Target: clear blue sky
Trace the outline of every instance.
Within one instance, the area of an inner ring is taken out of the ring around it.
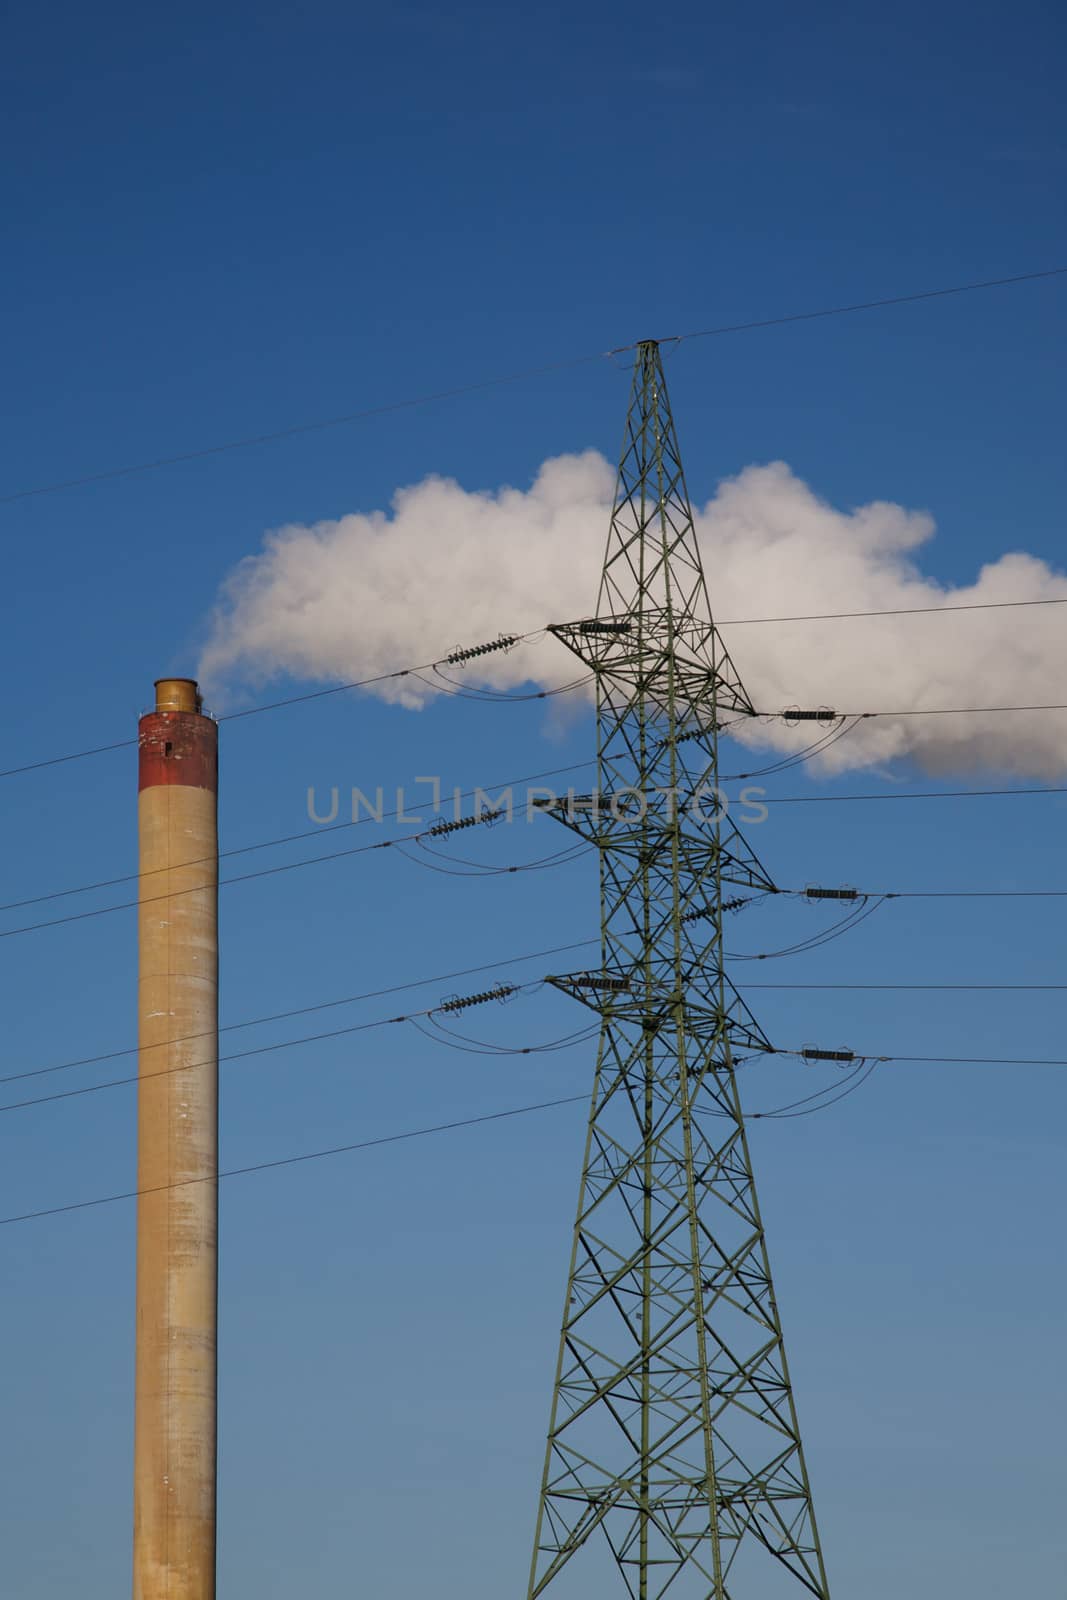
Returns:
[[[682,330],[1049,267],[1065,261],[1064,21],[1046,4],[634,6],[554,8],[305,5],[13,8],[0,67],[5,143],[2,495]],[[232,1600],[366,1592],[382,1599],[502,1600],[523,1595],[582,1133],[582,1107],[226,1183],[222,1200],[220,1592]],[[1063,1074],[1058,1069],[896,1066],[823,1117],[757,1125],[753,1144],[834,1593],[869,1600],[1053,1594],[1062,1583]],[[219,580],[274,526],[385,506],[395,486],[441,471],[472,488],[527,482],[546,455],[591,445],[615,455],[627,375],[606,362],[344,428],[4,506],[4,766],[131,735],[156,675],[190,669]],[[1010,547],[1063,563],[1064,287],[1053,282],[681,347],[669,376],[695,498],[749,462],[781,458],[838,505],[886,497],[933,511],[941,531],[924,564],[957,582]],[[114,1600],[129,1584],[134,1208],[122,1204],[0,1230],[4,1290],[0,1520],[4,1591],[23,1600]],[[596,885],[589,866],[481,881],[434,877],[385,852],[224,891],[223,1012],[228,1023],[577,939],[596,930]],[[584,758],[589,724],[549,737],[542,712],[445,702],[418,716],[349,697],[224,727],[223,848],[302,830],[307,784],[501,780]],[[454,1055],[401,1028],[234,1063],[224,1071],[223,1161],[227,1168],[586,1089],[589,1049],[515,1061]],[[752,841],[778,879],[916,888],[1065,887],[1063,798],[781,806]],[[759,967],[762,981],[1060,982],[1064,940],[1056,902],[898,904],[818,954]],[[0,942],[5,1074],[129,1045],[134,1032],[135,925],[124,912]],[[752,991],[750,1001],[773,1038],[911,1054],[1064,1056],[1061,995]],[[135,771],[130,750],[5,782],[4,902],[134,870]],[[126,1190],[134,1183],[134,1097],[122,1088],[0,1117],[0,1215]],[[485,1036],[528,1043],[579,1025],[561,998],[539,996],[472,1022]],[[932,785],[905,770],[827,785],[787,772],[771,792],[819,795]],[[233,1036],[230,1049],[392,1013],[396,1001]],[[803,909],[737,928],[748,949],[815,925]],[[477,847],[522,858],[558,847],[549,823]],[[233,872],[307,853],[298,846],[236,861]],[[783,1065],[765,1078],[767,1097],[797,1081]]]

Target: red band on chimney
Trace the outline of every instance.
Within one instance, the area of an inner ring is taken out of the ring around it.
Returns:
[[[218,743],[217,726],[211,719],[192,712],[151,712],[142,717],[139,724],[139,789],[163,785],[177,785],[217,791]]]

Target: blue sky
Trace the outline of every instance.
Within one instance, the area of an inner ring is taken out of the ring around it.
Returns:
[[[1065,262],[1064,22],[1045,5],[718,8],[621,4],[553,9],[186,6],[178,19],[132,7],[13,9],[0,74],[6,150],[2,495],[677,332],[1054,266]],[[448,1600],[493,1600],[523,1593],[583,1126],[579,1107],[226,1183],[222,1200],[220,1591],[236,1600],[362,1589],[396,1600],[430,1584]],[[1054,1530],[1062,1494],[1062,1073],[1052,1068],[885,1065],[864,1091],[820,1117],[758,1124],[752,1139],[828,1562],[837,1593],[873,1599],[1051,1593],[1063,1566]],[[592,446],[614,457],[626,400],[626,365],[605,361],[367,422],[5,505],[5,766],[131,736],[158,674],[191,669],[219,582],[271,527],[386,506],[395,488],[439,471],[474,489],[528,483],[546,456]],[[936,515],[925,571],[956,583],[1014,547],[1062,566],[1064,289],[1057,281],[681,346],[667,369],[694,498],[750,463],[782,459],[836,505],[887,498]],[[129,1582],[134,1209],[123,1204],[0,1230],[4,1274],[2,1524],[6,1588],[22,1600],[112,1600]],[[223,1021],[232,1022],[559,944],[596,931],[596,884],[590,865],[477,881],[431,875],[385,851],[223,891]],[[589,723],[548,724],[542,709],[443,702],[420,714],[341,697],[223,727],[222,845],[232,849],[306,828],[306,786],[403,784],[428,771],[468,788],[584,759]],[[752,842],[778,879],[903,888],[1061,888],[1064,797],[835,803],[827,795],[998,785],[1000,774],[927,779],[906,769],[827,782],[792,770],[768,783],[772,795],[817,798],[775,809]],[[237,1166],[586,1089],[589,1049],[516,1061],[456,1055],[398,1028],[233,1063],[223,1071],[223,1164]],[[757,970],[763,982],[1058,983],[1064,940],[1054,900],[892,904],[849,939]],[[773,1039],[905,1054],[1063,1056],[1059,994],[753,990],[749,999]],[[127,1046],[134,1032],[135,924],[121,912],[1,941],[6,1074]],[[6,781],[4,902],[134,871],[136,773],[128,750]],[[133,1093],[120,1089],[0,1116],[0,1215],[130,1189],[134,1177]],[[472,1019],[484,1036],[528,1044],[579,1025],[551,993]],[[236,1037],[236,1048],[393,1013],[385,1001]],[[560,845],[546,821],[465,848],[528,860]],[[736,924],[746,950],[815,924],[803,907]],[[748,1091],[755,1106],[796,1082],[781,1064]],[[307,844],[235,861],[231,872],[311,854]],[[417,991],[422,1006],[460,985]]]

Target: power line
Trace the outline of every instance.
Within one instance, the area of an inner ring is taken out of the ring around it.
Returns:
[[[1067,1058],[1003,1058],[959,1056],[915,1056],[893,1055],[876,1059],[901,1063],[962,1064],[1023,1066],[1067,1066]]]
[[[403,846],[428,837],[431,830],[425,829],[419,833],[362,846],[356,846],[217,880],[219,888],[275,876],[313,866],[377,851],[397,848],[400,854],[406,855]],[[135,899],[1,931],[0,939],[5,939],[115,913],[210,890],[216,886],[212,880],[158,895],[144,896]],[[497,868],[498,873],[527,870],[542,863]]]
[[[1046,787],[1026,787],[1010,789],[977,789],[953,791],[926,791],[795,796],[762,796],[759,803],[765,805],[813,803],[879,802],[973,798],[1033,796],[1038,795],[1059,795],[1067,793],[1067,786],[1050,786]]]
[[[145,872],[127,874],[74,887],[42,894],[0,905],[0,912],[19,909],[57,899],[131,883],[138,883],[161,873],[185,869],[264,849],[271,848],[364,825],[372,821],[392,820],[400,816],[403,806],[357,818],[341,823],[323,824],[315,828],[221,851],[215,856],[195,858]],[[593,762],[583,761],[556,769],[550,769],[500,782],[479,785],[451,797],[454,802],[469,799],[480,793],[505,790],[552,776],[560,776],[588,768]],[[416,836],[404,836],[409,841]]]
[[[264,1014],[238,1022],[227,1022],[217,1029],[220,1035],[252,1027],[266,1026],[267,1022],[283,1022],[320,1011],[336,1010],[339,1006],[352,1005],[437,984],[539,960],[574,950],[588,949],[599,941],[596,937],[531,951],[529,955],[510,955],[445,973],[436,973],[428,978],[417,978],[356,994]],[[1056,990],[1067,989],[1067,984],[897,984],[838,986],[831,984],[764,984],[754,982],[741,985],[750,989],[826,989],[830,987],[851,987],[883,989],[1018,989]],[[100,1064],[138,1054],[139,1045],[129,1045],[121,1050],[107,1050],[93,1056],[79,1056],[71,1061],[60,1061],[45,1067],[35,1067],[1,1076],[0,1083],[15,1083]],[[1050,896],[1067,899],[1067,890],[932,890],[923,891],[880,891],[880,898],[887,899],[976,898],[983,896]],[[202,1034],[182,1034],[154,1044],[154,1051],[215,1036],[212,1029]],[[805,898],[806,890],[776,890],[794,898]],[[304,1037],[287,1043],[305,1043]]]
[[[353,1143],[220,1171],[217,1180],[291,1166],[418,1138],[498,1121],[589,1100],[587,1094],[564,1097],[378,1137]],[[143,1194],[155,1193],[199,1183],[214,1182],[215,1178],[199,1179],[193,1178],[172,1184],[134,1190],[0,1218],[0,1226],[8,1226],[137,1198]]]
[[[603,353],[598,352],[438,391],[426,393],[324,419],[302,423],[201,448],[47,484],[0,497],[0,506],[190,462],[369,420],[394,413],[468,395],[604,359]]]
[[[276,1053],[300,1045],[325,1042],[363,1032],[431,1017],[439,1007],[435,1006],[412,1013],[377,1019],[289,1040],[278,1041],[218,1056],[219,1063]],[[189,1070],[193,1063],[184,1062],[155,1071],[137,1073],[121,1078],[0,1105],[0,1114],[85,1096]],[[540,987],[541,979],[532,983],[517,986],[509,993],[517,993]],[[167,1048],[166,1044],[146,1048]]]
[[[813,1093],[769,1110],[751,1111],[745,1114],[750,1120],[789,1120],[815,1114],[828,1108],[853,1094],[866,1083],[880,1060],[859,1057],[855,1067],[842,1082],[836,1085],[832,1082]]]
[[[885,898],[890,899],[915,898],[953,899],[960,898],[972,899],[979,898],[1062,898],[1067,897],[1067,890],[982,890],[960,891],[898,891],[889,893]]]
[[[853,619],[860,619],[912,615],[939,615],[951,612],[967,612],[997,609],[1067,604],[1067,596],[1060,597],[994,602],[973,602],[953,605],[899,608],[864,611],[854,611],[818,614],[783,615],[774,617],[736,618],[721,620],[715,624],[720,627]]]
[[[958,285],[945,288],[838,306],[823,310],[786,315],[747,323],[715,327],[675,336],[676,342],[697,338],[718,336],[723,334],[773,327],[934,299],[1062,275],[1067,273],[1067,266],[1037,272]],[[631,345],[622,348],[626,350],[636,348]]]
[[[319,1011],[357,1003],[489,971],[552,956],[598,943],[597,939],[592,938],[517,956],[499,958],[493,961],[417,980],[411,980],[354,995],[223,1025],[217,1030],[219,1034],[294,1018]],[[53,1074],[138,1054],[140,1046],[133,1046],[29,1070],[0,1077],[0,1085]],[[153,1044],[152,1049],[168,1048],[175,1045],[215,1036],[215,1029],[204,1032],[180,1036]]]
[[[827,722],[832,715],[835,719],[854,718],[858,721],[867,719],[920,716],[1042,712],[1067,710],[1067,704],[1052,703],[1011,706],[959,707],[940,707],[836,711],[821,714]],[[788,708],[784,710],[765,710],[752,713],[757,719],[770,721],[788,718],[792,714]]]
[[[92,919],[117,912],[205,891],[216,887],[212,880],[186,888],[171,891],[166,894],[143,897],[39,922],[0,932],[0,940],[59,926]],[[218,881],[219,888],[298,870],[308,866],[330,862],[378,850],[388,849],[404,841],[388,840],[371,845],[359,846],[293,862],[262,869]]]
[[[101,745],[51,758],[48,758],[0,771],[0,778],[6,778],[32,771],[135,746],[139,741],[135,738],[128,738],[123,740]]]
[[[846,983],[756,983],[741,983],[740,990],[760,989],[767,990],[949,992],[1065,992],[1067,984]],[[383,1018],[218,1055],[218,1064],[279,1052],[302,1045],[327,1042],[366,1031],[432,1018],[439,1009],[440,1005],[413,1012]],[[183,1062],[154,1071],[135,1073],[119,1078],[0,1105],[0,1115],[7,1113],[86,1096],[189,1070],[192,1063]],[[539,979],[513,988],[510,993],[524,993],[539,988],[544,980]],[[398,985],[378,993],[395,992],[434,981],[425,980],[420,983]],[[534,1047],[519,1047],[500,1053],[534,1054]],[[146,1049],[165,1049],[178,1041],[162,1041]],[[305,1014],[325,1007],[303,1008],[287,1015]],[[575,948],[597,942],[591,939],[558,949]],[[36,1071],[13,1075],[19,1078],[37,1076]],[[795,1054],[789,1050],[771,1049],[772,1054]],[[502,962],[471,970],[482,970],[507,964]],[[113,1053],[115,1057],[135,1053],[131,1050]],[[353,1004],[350,999],[326,1004]],[[60,1067],[41,1071],[64,1070]],[[214,1036],[205,1034],[188,1038]],[[100,1061],[108,1056],[93,1058]]]
[[[1067,1067],[1067,1058],[1015,1058],[964,1056],[902,1055],[896,1053],[880,1055],[872,1053],[856,1053],[855,1060],[860,1062],[920,1064],[947,1064]],[[789,1056],[800,1060],[804,1058],[802,1050],[776,1049],[769,1053],[781,1056]]]
[[[1022,713],[1057,711],[1067,710],[1067,704],[1056,703],[1010,706],[960,707],[938,707],[902,709],[884,709],[856,712],[844,712],[837,715],[849,716],[853,715],[863,719],[879,717],[897,717],[943,715]]]
[[[916,891],[856,891],[859,898],[877,898],[885,901],[915,898],[935,899],[1034,898],[1067,898],[1067,889],[1051,889],[1047,890],[942,890]],[[807,899],[807,890],[777,888],[776,894]]]
[[[740,981],[739,989],[836,991],[973,992],[1067,992],[1067,984],[1011,983],[863,983],[853,982],[831,983],[800,982],[788,983]]]
[[[941,615],[955,611],[971,611],[1017,607],[1067,604],[1067,597],[967,604],[963,605],[735,619],[719,622],[718,627],[869,618],[903,615]],[[442,659],[283,698],[221,715],[215,719],[220,724],[322,699],[433,670],[449,658]],[[917,708],[836,713],[841,717],[853,717],[859,720],[877,717],[1067,710],[1063,704],[1023,706]],[[132,737],[0,770],[0,780],[94,756],[137,746],[138,738]],[[589,679],[579,679],[560,690],[548,690],[529,695],[491,695],[471,694],[465,697],[493,703],[536,700],[582,687]],[[526,642],[545,631],[541,627],[515,637],[517,642]],[[754,713],[758,718],[775,720],[784,715],[780,710]],[[429,682],[428,686],[446,694],[450,691]]]
[[[606,360],[636,348],[633,342],[610,350],[571,357],[521,370],[334,416],[301,423],[216,444],[41,485],[0,497],[0,506],[169,467],[357,423],[443,401]],[[1067,274],[1067,265],[1048,269],[906,294],[700,329],[663,339],[665,344],[771,328],[921,302],[1057,277]]]
[[[760,805],[819,803],[876,802],[1051,795],[1067,794],[1067,786],[1044,787],[791,796],[760,796]],[[211,885],[201,885],[163,895],[148,897],[0,931],[0,940],[96,917],[189,893],[194,893]],[[240,883],[380,849],[399,847],[425,836],[416,833],[396,839],[319,856],[218,881],[220,887]],[[928,897],[932,898],[977,897],[1067,897],[1067,890],[1042,891],[876,891],[886,898]],[[363,825],[376,816],[321,827],[220,852],[218,860]],[[134,882],[152,876],[156,872],[127,875],[28,898],[0,906],[0,911],[17,909],[55,899]],[[581,762],[500,783],[483,784],[461,793],[460,799],[470,798],[479,792],[503,789],[587,768],[592,762]],[[157,872],[178,870],[215,861],[215,857],[194,859]],[[803,896],[803,890],[777,890],[778,893]],[[399,810],[382,813],[382,819],[398,816]]]
[[[498,958],[494,961],[417,980],[412,980],[357,994],[221,1025],[218,1033],[238,1030],[293,1018],[454,979],[587,947],[598,942],[595,937],[519,956]],[[940,890],[936,891],[876,891],[869,894],[884,900],[911,898],[1067,898],[1067,890],[994,890],[958,891]],[[0,1084],[16,1082],[101,1063],[137,1054],[139,1046],[130,1046],[94,1055],[0,1076]],[[182,1035],[159,1043],[152,1048],[163,1048],[215,1035],[212,1029],[210,1034]],[[778,888],[775,894],[802,899],[806,898],[807,890]],[[747,987],[788,987],[752,984]],[[800,988],[817,987],[810,984],[800,984]],[[979,989],[993,987],[989,985],[975,985]],[[868,898],[866,891],[859,898]]]
[[[218,1180],[287,1167],[440,1133],[447,1132],[582,1102],[588,1104],[588,1094],[579,1094],[481,1115],[325,1149],[224,1170],[217,1174]],[[154,1193],[215,1180],[214,1178],[181,1180],[177,1183],[127,1191],[0,1218],[0,1226],[10,1226],[138,1198],[140,1194]],[[1022,1058],[906,1056],[865,1057],[868,1061],[928,1064],[957,1064],[1067,1067],[1067,1058]],[[780,1050],[777,1054],[800,1054]]]
[[[329,697],[427,671],[447,661],[446,656],[432,661],[313,691],[306,692],[221,715],[215,719],[219,723],[242,719],[265,712]],[[136,746],[139,741],[134,737],[21,765],[10,769],[0,770],[1,779],[117,750]],[[515,637],[515,642],[525,642],[544,630],[536,629]]]
[[[852,717],[858,720],[917,716],[1046,712],[1067,710],[1067,703],[1051,703],[1014,706],[906,708],[837,712],[837,717]],[[413,675],[433,667],[436,663],[429,663],[423,668],[412,667],[255,706],[238,712],[228,713],[216,719],[219,723],[234,720],[363,688],[392,679]],[[138,738],[131,738],[25,764],[0,771],[0,780],[101,754],[137,746]],[[777,720],[787,714],[781,710],[754,712],[759,720]],[[750,622],[771,621],[816,620],[812,618],[775,618],[771,619],[745,619]],[[873,616],[892,613],[869,613]],[[544,697],[539,694],[531,698],[538,699]]]

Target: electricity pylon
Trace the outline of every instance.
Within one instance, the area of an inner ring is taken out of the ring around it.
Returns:
[[[735,1075],[738,1058],[771,1047],[724,973],[723,905],[775,887],[717,800],[719,730],[755,713],[712,619],[657,343],[639,344],[596,617],[552,629],[596,675],[599,789],[548,807],[599,848],[603,955],[600,970],[552,980],[601,1014],[601,1029],[528,1594],[554,1599],[748,1600],[828,1591]]]

